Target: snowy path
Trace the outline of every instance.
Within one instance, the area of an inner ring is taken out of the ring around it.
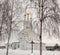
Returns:
[[[40,51],[34,51],[32,54],[30,50],[26,51],[22,50],[17,49],[19,50],[9,50],[9,55],[40,55],[39,52]],[[43,55],[60,55],[60,51],[43,51]],[[0,50],[0,55],[6,55],[6,50]]]

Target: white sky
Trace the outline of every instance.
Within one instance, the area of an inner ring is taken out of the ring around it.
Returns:
[[[60,0],[57,0],[57,2],[59,5],[60,8]]]
[[[60,4],[60,0],[57,0],[58,4]]]

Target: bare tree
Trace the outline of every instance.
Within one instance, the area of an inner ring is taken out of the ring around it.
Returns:
[[[44,21],[46,21],[46,18],[48,20],[48,18],[50,18],[52,22],[53,21],[52,25],[53,24],[53,27],[52,28],[54,28],[55,31],[56,33],[55,34],[57,33],[57,35],[60,35],[58,34],[59,32],[57,30],[59,30],[57,26],[54,26],[55,23],[57,25],[58,22],[57,22],[58,19],[57,18],[59,18],[59,14],[57,13],[56,8],[58,9],[58,6],[57,3],[54,0],[38,0],[38,3],[39,3],[39,12],[38,14],[40,19],[40,55],[42,55],[42,31],[44,30],[42,28],[44,27],[42,26]],[[49,1],[51,4],[49,5]],[[51,24],[51,23],[48,23],[48,24]],[[47,27],[50,30],[48,26]],[[51,31],[53,31],[52,29]],[[44,23],[47,24],[47,23]],[[52,6],[53,5],[53,6]],[[54,24],[53,24],[54,23]],[[55,29],[56,29],[56,30]]]
[[[57,35],[58,37],[59,33],[58,23],[59,19],[59,13],[58,15],[59,8],[57,3],[54,2],[56,1],[51,1],[53,0],[49,1],[51,2],[51,6],[50,4],[49,7],[45,4],[45,2],[47,2],[48,5],[50,3],[48,2],[46,0],[44,3],[45,7],[44,5],[44,14],[43,19],[45,19],[43,23],[43,25],[48,25],[44,27],[44,31],[45,30],[49,33],[50,37],[52,35],[54,34],[50,34],[53,33],[51,32],[56,33],[54,35]],[[49,21],[48,23],[46,22]],[[53,5],[53,6],[52,7],[52,5]],[[45,28],[46,28],[47,29],[45,29]],[[50,28],[50,29],[49,30],[49,28]],[[54,30],[53,31],[53,29],[54,29]],[[55,31],[56,32],[54,32],[54,31]]]
[[[7,6],[6,4],[7,8],[7,12],[6,10],[7,16],[7,28],[8,36],[7,49],[6,55],[8,55],[9,47],[9,41],[11,36],[11,32],[12,20],[13,10],[13,6],[14,2],[13,4],[14,0],[12,3],[12,6],[9,6],[9,0],[6,0]],[[10,10],[10,8],[11,8],[11,9]]]
[[[2,36],[1,38],[2,32],[1,34],[2,28],[3,20],[2,19],[2,15],[0,15],[0,37],[2,41]],[[0,14],[2,14],[2,4],[0,4]]]

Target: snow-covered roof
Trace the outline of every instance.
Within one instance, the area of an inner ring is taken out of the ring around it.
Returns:
[[[35,31],[34,33],[31,29],[27,28],[28,29],[23,29],[19,34],[20,38],[22,36],[23,37],[24,36],[28,36],[27,39],[29,38],[32,42],[32,40],[36,42],[38,39],[39,41],[39,37],[36,33],[35,35]]]
[[[17,33],[15,33],[14,30],[11,34],[11,36],[9,42],[10,43],[15,42],[19,42],[19,41],[17,37]]]
[[[5,43],[4,42],[0,42],[0,46],[5,46]]]

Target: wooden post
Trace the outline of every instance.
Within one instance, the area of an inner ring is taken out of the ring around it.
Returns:
[[[31,53],[33,53],[33,46],[34,42],[32,40],[30,44],[31,44]]]
[[[31,46],[31,53],[33,53],[33,46],[34,48],[33,44],[38,44],[40,43],[36,43],[32,41],[30,42]]]

